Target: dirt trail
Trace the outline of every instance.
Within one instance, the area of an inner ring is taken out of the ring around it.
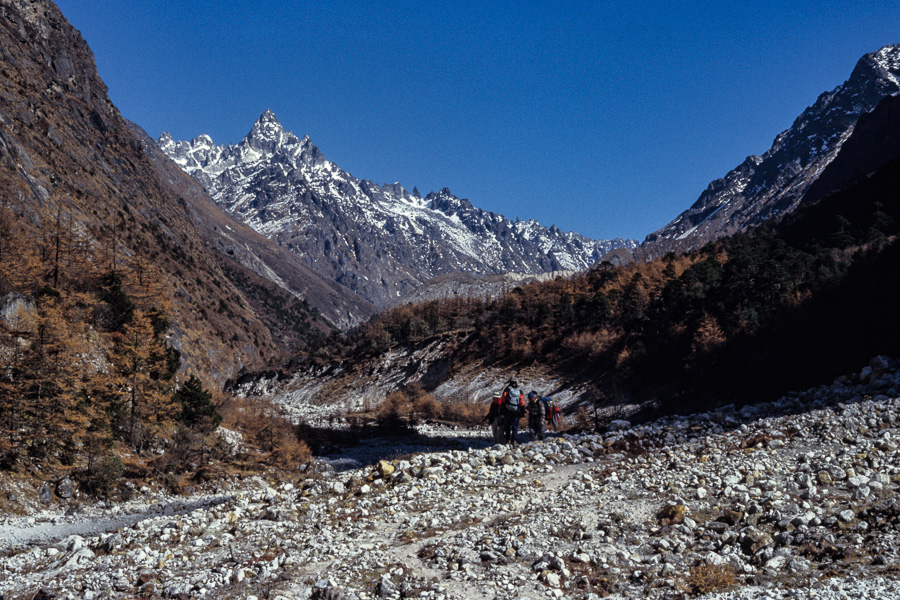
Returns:
[[[156,503],[133,507],[134,511],[127,514],[113,514],[109,511],[102,511],[93,507],[89,509],[89,514],[73,515],[56,515],[44,521],[34,517],[19,517],[6,520],[0,527],[0,554],[28,547],[51,545],[73,535],[85,537],[111,532],[123,527],[127,527],[149,518],[180,515],[202,508],[214,506],[230,501],[234,496],[228,495],[221,495],[182,500],[166,503]]]

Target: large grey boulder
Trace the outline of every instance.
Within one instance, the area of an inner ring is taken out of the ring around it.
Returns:
[[[56,487],[56,494],[61,498],[67,499],[73,497],[75,492],[74,487],[70,478],[67,476],[58,481]]]

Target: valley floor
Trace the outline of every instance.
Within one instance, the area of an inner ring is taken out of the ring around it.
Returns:
[[[882,359],[861,375],[769,403],[661,420],[637,426],[617,422],[617,430],[600,435],[561,436],[516,447],[489,446],[476,437],[470,448],[417,454],[339,473],[330,468],[294,481],[235,480],[220,496],[150,509],[94,508],[84,516],[43,513],[0,521],[0,592],[7,598],[31,598],[42,588],[47,597],[88,599],[145,597],[298,599],[403,598],[682,598],[729,587],[718,598],[900,598],[900,455],[900,374]]]

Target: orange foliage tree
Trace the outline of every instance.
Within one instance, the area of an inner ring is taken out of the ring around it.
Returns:
[[[166,350],[161,340],[154,330],[151,319],[139,308],[134,313],[131,321],[124,326],[122,333],[117,337],[112,359],[120,377],[116,383],[120,390],[118,402],[120,413],[124,417],[122,426],[131,442],[140,452],[151,438],[165,433],[173,425],[179,408],[173,399],[171,384],[165,376]]]

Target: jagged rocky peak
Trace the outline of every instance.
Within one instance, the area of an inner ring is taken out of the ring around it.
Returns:
[[[315,146],[309,136],[299,138],[293,133],[284,129],[281,123],[273,112],[267,109],[254,124],[248,134],[237,147],[242,154],[242,160],[247,162],[259,159],[266,160],[274,156],[279,156],[289,162],[297,161],[298,165],[309,167],[316,167],[325,164],[325,159],[318,147]],[[256,153],[262,154],[260,158]]]
[[[192,145],[196,147],[202,148],[211,149],[215,148],[215,144],[213,140],[210,136],[205,134],[201,134],[192,141]]]
[[[157,140],[157,144],[160,148],[164,149],[174,147],[175,143],[176,143],[174,139],[168,131],[164,131]]]
[[[175,141],[170,132],[164,131],[157,140],[157,145],[166,152],[170,154],[175,153],[179,154],[190,153],[199,151],[213,149],[215,145],[211,137],[205,134],[196,137],[189,141]]]
[[[861,59],[857,65],[851,78],[859,71],[870,69],[875,72],[876,78],[886,80],[898,85],[898,73],[900,73],[900,44],[896,44],[883,47],[877,51],[866,55]]]
[[[199,180],[214,194],[215,190],[209,186],[220,185],[214,180],[227,169],[272,161],[279,156],[279,161],[297,167],[313,168],[325,164],[325,158],[307,135],[301,139],[285,129],[271,110],[266,110],[253,125],[250,131],[239,144],[217,146],[209,135],[202,134],[189,141],[175,141],[169,132],[164,132],[157,141],[157,145],[184,170]]]
[[[283,143],[285,136],[285,132],[280,122],[272,111],[267,109],[254,124],[245,139],[246,144],[255,150],[269,154],[274,153],[277,148]]]
[[[426,196],[425,200],[430,208],[443,212],[445,214],[451,215],[461,211],[475,208],[468,200],[457,197],[446,187],[437,192],[431,192]]]
[[[401,197],[407,195],[408,193],[399,182],[395,182],[392,184],[385,184],[381,186],[382,192],[390,194],[397,197]]]
[[[416,188],[411,193],[398,182],[380,185],[368,180],[360,180],[325,159],[307,136],[301,140],[285,130],[271,111],[265,111],[248,134],[237,146],[210,146],[197,140],[176,143],[170,136],[161,137],[158,144],[182,168],[205,186],[217,203],[261,233],[273,238],[298,254],[312,268],[348,287],[378,306],[388,306],[437,275],[453,273],[495,274],[504,272],[535,273],[587,269],[611,247],[635,242],[592,240],[575,234],[563,235],[533,222],[521,227],[496,214],[476,208],[467,200],[456,197],[446,188],[422,198]]]

